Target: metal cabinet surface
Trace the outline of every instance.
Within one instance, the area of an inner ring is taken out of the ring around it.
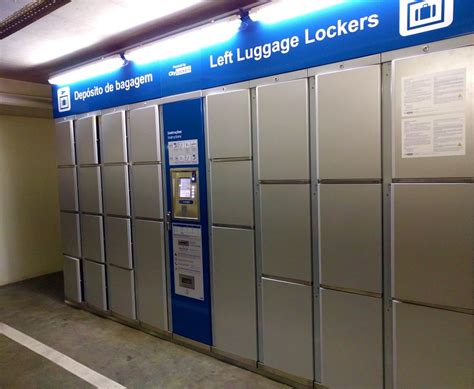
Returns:
[[[321,283],[326,285],[377,293],[381,293],[382,257],[382,199],[381,184],[324,184],[319,186],[320,200],[320,244],[321,266]]]
[[[134,216],[146,218],[161,219],[163,218],[162,205],[162,195],[163,191],[162,186],[161,169],[161,165],[135,165],[131,167],[132,173],[132,181],[133,203]]]
[[[126,142],[127,140],[126,131],[125,112],[123,111],[106,114],[101,116],[101,128],[100,126],[101,133],[102,155],[102,159],[104,163],[122,163],[127,162],[127,146]]]
[[[220,158],[239,158],[252,156],[251,145],[250,100],[250,94],[249,90],[240,90],[221,94],[211,95],[206,98],[207,110],[207,121],[209,149],[209,156],[211,159]]]
[[[252,230],[213,227],[212,231],[213,285],[213,332],[214,346],[219,350],[248,359],[257,360],[257,333],[255,273],[254,235]]]
[[[105,265],[99,264],[86,260],[83,261],[84,287],[84,298],[87,303],[100,310],[107,311],[106,279],[105,272]]]
[[[168,330],[167,317],[166,272],[165,267],[164,230],[162,222],[158,222],[143,220],[134,220],[134,262],[136,285],[136,293],[137,315],[138,320],[156,328],[163,330]]]
[[[64,166],[75,165],[76,161],[74,143],[74,130],[72,121],[63,121],[55,124],[56,152],[57,150],[57,166]]]
[[[130,216],[130,207],[129,184],[128,167],[120,165],[121,166],[104,166],[103,169],[104,197],[105,214],[120,216]]]
[[[75,121],[76,137],[76,141],[77,163],[81,165],[94,164],[99,164],[98,142],[97,131],[96,116],[89,116]]]
[[[257,91],[258,127],[259,179],[266,180],[309,179],[309,121],[308,90],[307,79],[293,81],[258,87]]]
[[[84,259],[92,260],[98,262],[105,262],[104,242],[103,223],[103,216],[85,215],[84,213],[81,217],[82,245],[82,253]]]
[[[161,160],[160,137],[159,127],[158,106],[149,106],[142,108],[134,109],[129,112],[130,124],[129,130],[130,138],[130,159],[134,162],[157,162]]]
[[[60,212],[60,220],[62,243],[62,253],[73,257],[80,258],[81,256],[81,245],[80,232],[79,215],[72,213]]]
[[[68,256],[64,256],[63,268],[64,280],[64,289],[65,299],[69,301],[78,302],[82,302],[81,278],[80,259],[74,258]]]
[[[229,161],[227,162],[216,162],[212,164],[211,171],[212,199],[212,223],[219,224],[239,226],[253,226],[253,198],[252,161]]]
[[[319,179],[368,179],[381,177],[381,74],[379,65],[367,67],[321,75],[317,77],[316,93],[317,97],[317,119],[319,166]]]
[[[58,169],[59,198],[60,210],[65,211],[73,211],[77,212],[79,209],[78,199],[77,176],[77,172],[75,167],[64,167]]]
[[[133,270],[122,269],[112,266],[108,266],[108,286],[110,310],[122,316],[131,319],[136,319],[135,298],[135,291]]]
[[[263,363],[267,366],[298,377],[313,380],[313,342],[312,303],[312,287],[280,281],[271,280],[264,278],[262,282],[262,323],[263,345]]]
[[[299,280],[312,281],[311,266],[311,237],[310,214],[310,190],[309,185],[270,184],[261,186],[261,222],[263,275],[284,277]]]
[[[372,389],[383,388],[382,299],[331,290],[321,289],[322,378],[322,384],[335,389],[355,388]]]
[[[130,219],[111,217],[106,217],[106,260],[108,264],[112,264],[124,268],[132,268],[131,230]]]
[[[100,167],[81,167],[78,169],[79,173],[79,197],[81,209],[82,212],[93,213],[99,214],[103,212],[102,199],[102,183]]]
[[[393,189],[393,294],[395,298],[454,307],[473,309],[473,289],[472,276],[473,272],[474,184],[394,184]]]

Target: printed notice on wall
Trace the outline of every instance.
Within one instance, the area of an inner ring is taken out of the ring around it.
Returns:
[[[449,114],[402,119],[402,158],[432,157],[445,156],[454,156],[465,155],[466,145],[466,125],[464,113],[454,113]]]
[[[466,87],[466,69],[462,68],[424,75],[402,78],[402,116],[405,117],[457,111],[465,111]]]
[[[169,158],[169,162],[171,166],[182,165],[194,165],[199,163],[198,144],[198,139],[191,139],[193,140],[176,141],[168,142]]]
[[[179,225],[173,224],[172,228],[173,242],[174,278],[176,294],[200,300],[204,300],[203,269],[201,226],[187,225]]]

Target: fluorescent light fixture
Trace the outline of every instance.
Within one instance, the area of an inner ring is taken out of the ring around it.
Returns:
[[[196,51],[219,43],[222,43],[232,38],[239,30],[241,23],[241,19],[236,16],[209,24],[204,26],[171,36],[146,45],[129,50],[125,54],[127,59],[138,64],[143,64],[174,57],[190,52]]]
[[[118,55],[116,55],[76,68],[67,71],[53,76],[48,80],[50,84],[57,85],[62,85],[71,84],[75,82],[90,78],[109,73],[119,68],[124,65],[124,60]]]
[[[320,10],[345,2],[347,0],[276,0],[271,3],[250,10],[249,15],[252,21],[257,22],[257,21],[268,24],[276,23],[284,20],[289,19]]]

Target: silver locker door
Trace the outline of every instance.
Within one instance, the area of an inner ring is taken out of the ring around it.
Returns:
[[[311,297],[312,287],[285,282],[263,279],[262,285],[263,333],[263,362],[266,366],[313,381],[313,356],[312,301]]]
[[[382,299],[330,290],[321,289],[322,365],[322,384],[333,389],[355,388],[364,389],[383,389],[382,301]]]
[[[473,356],[474,333],[472,329],[472,315],[437,309],[394,302],[394,361],[395,389],[414,388],[435,388],[468,389],[472,387],[474,377]]]
[[[75,165],[74,135],[73,122],[71,121],[63,121],[65,122],[56,123],[55,128],[56,141],[57,159],[57,166],[71,165]]]
[[[107,263],[126,268],[132,268],[131,230],[130,219],[111,217],[106,217],[106,255]]]
[[[240,226],[253,226],[253,193],[252,170],[252,161],[235,161],[233,162],[213,162],[211,168],[212,202],[212,222],[216,224],[222,224]]]
[[[454,50],[421,55],[394,62],[394,87],[393,91],[394,107],[394,147],[393,151],[394,169],[394,177],[399,178],[474,177],[474,156],[473,97],[472,90],[474,62],[474,45]],[[410,141],[425,144],[425,147],[417,147],[405,150],[403,146],[410,146]],[[425,99],[415,104],[414,99]],[[456,140],[449,146],[449,139]]]
[[[98,262],[105,262],[104,244],[103,221],[103,217],[83,214],[81,217],[82,241],[83,258],[86,259]]]
[[[108,288],[109,294],[110,310],[120,315],[130,319],[136,319],[135,298],[135,291],[133,270],[122,269],[112,266],[108,266]]]
[[[309,124],[308,101],[308,88],[306,79],[265,86],[257,88],[258,130],[259,180],[298,179],[309,179]]]
[[[321,263],[321,283],[326,285],[358,290],[368,291],[377,293],[381,293],[382,255],[382,213],[381,206],[382,200],[381,185],[375,184],[322,184],[320,188],[320,241]]]
[[[84,287],[84,298],[87,303],[102,311],[107,311],[106,283],[105,276],[105,265],[99,264],[85,260],[83,261]]]
[[[160,137],[158,113],[158,106],[148,106],[148,107],[136,109],[130,111],[130,128],[129,128],[131,144],[131,160],[134,162],[157,162],[161,160]]]
[[[135,220],[134,237],[134,257],[136,288],[137,316],[140,321],[162,330],[168,330],[167,319],[167,307],[166,280],[164,238],[163,222],[159,222],[140,220]]]
[[[64,278],[64,287],[65,299],[69,301],[78,302],[82,302],[81,279],[80,260],[72,257],[64,256],[63,270]]]
[[[319,179],[365,179],[381,177],[381,82],[380,65],[322,75],[317,77],[317,124],[319,152]]]
[[[130,216],[129,180],[128,171],[128,167],[120,165],[121,166],[104,166],[103,169],[104,191],[104,200],[105,212],[110,215],[125,216]]]
[[[163,219],[162,208],[162,194],[161,165],[132,165],[133,202],[134,216],[158,219]]]
[[[101,118],[101,139],[103,156],[102,157],[104,163],[120,163],[127,162],[126,130],[125,113],[126,112],[122,111],[103,115]]]
[[[208,96],[206,100],[207,106],[207,121],[209,145],[209,156],[211,159],[218,158],[229,158],[248,157],[252,156],[251,145],[250,103],[250,94],[249,90],[236,91]]]
[[[81,256],[81,246],[79,216],[78,214],[60,212],[60,219],[62,242],[62,253],[73,257],[80,258]]]
[[[82,212],[93,213],[99,214],[103,212],[102,199],[102,182],[101,178],[100,167],[79,167],[79,197],[81,209]]]
[[[473,289],[472,276],[473,272],[474,184],[394,184],[393,189],[393,248],[394,252],[393,263],[393,294],[395,298],[441,305],[473,309]]]
[[[59,168],[58,171],[59,196],[60,210],[65,211],[73,211],[77,212],[79,209],[78,198],[77,177],[77,173],[76,168],[72,167],[65,168]]]
[[[269,185],[261,185],[261,222],[263,275],[284,277],[299,280],[312,281],[311,269],[311,242],[310,219],[310,185],[301,185],[271,184]]]
[[[212,231],[213,235],[213,314],[214,318],[213,329],[214,346],[219,350],[252,360],[257,360],[257,329],[254,246],[253,231],[249,230],[213,227]]]
[[[90,116],[85,118],[80,119],[75,122],[76,134],[77,163],[82,165],[87,164],[99,164],[98,155],[96,116]]]

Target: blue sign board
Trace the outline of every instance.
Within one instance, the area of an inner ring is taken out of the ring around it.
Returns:
[[[468,34],[474,32],[474,4],[472,0],[347,0],[334,6],[297,18],[273,24],[264,24],[245,19],[238,34],[227,42],[181,56],[145,65],[130,63],[113,73],[69,85],[53,86],[54,117],[61,117],[143,101],[292,71],[370,55]]]

